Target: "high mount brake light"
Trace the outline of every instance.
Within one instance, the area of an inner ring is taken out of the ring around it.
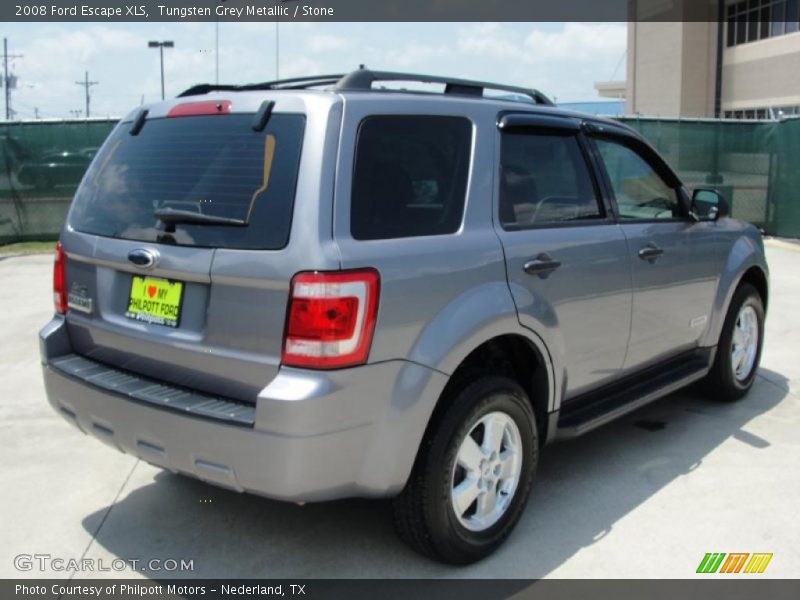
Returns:
[[[351,271],[298,273],[292,280],[281,361],[284,365],[320,369],[338,368],[366,363],[368,357],[377,314],[379,287],[379,274],[371,268]]]
[[[231,106],[231,101],[227,100],[221,100],[217,101],[212,101],[192,102],[179,104],[170,109],[166,115],[168,118],[190,116],[215,115],[223,115],[230,114]]]

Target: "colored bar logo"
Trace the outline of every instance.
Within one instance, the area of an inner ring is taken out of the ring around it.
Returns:
[[[696,570],[697,573],[708,574],[720,573],[721,574],[736,574],[740,573],[755,574],[762,574],[773,557],[773,553],[706,553]]]

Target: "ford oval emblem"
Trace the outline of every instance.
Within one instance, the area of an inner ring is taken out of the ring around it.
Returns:
[[[150,269],[157,265],[159,259],[159,255],[158,251],[149,249],[135,249],[128,253],[128,260],[136,266],[143,269]]]

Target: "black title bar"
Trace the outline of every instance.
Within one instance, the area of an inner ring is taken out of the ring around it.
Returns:
[[[638,21],[709,22],[718,20],[719,0],[129,0],[4,0],[0,5],[0,19],[11,22],[113,22],[250,21],[408,22],[571,21]]]

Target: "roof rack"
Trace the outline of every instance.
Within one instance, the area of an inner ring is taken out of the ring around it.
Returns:
[[[531,98],[536,104],[553,105],[553,102],[538,90],[487,82],[445,77],[417,74],[373,71],[366,69],[359,69],[346,75],[336,84],[335,89],[341,91],[371,90],[374,83],[382,81],[394,81],[445,84],[444,94],[456,94],[482,97],[486,89],[509,92]]]
[[[179,94],[178,97],[182,97],[207,94],[216,91],[252,91],[282,89],[304,89],[321,86],[332,86],[338,83],[344,76],[344,74],[333,74],[329,75],[323,75],[276,80],[267,82],[241,85],[199,84],[192,87]]]
[[[304,89],[322,86],[332,86],[335,91],[371,91],[375,82],[394,81],[445,84],[444,94],[452,94],[482,97],[485,90],[503,91],[528,97],[536,104],[552,106],[553,102],[538,90],[487,82],[427,75],[377,71],[361,68],[346,74],[324,75],[277,80],[268,82],[243,85],[226,85],[200,84],[188,89],[178,96],[181,97],[206,94],[215,91],[248,91],[286,89]]]

